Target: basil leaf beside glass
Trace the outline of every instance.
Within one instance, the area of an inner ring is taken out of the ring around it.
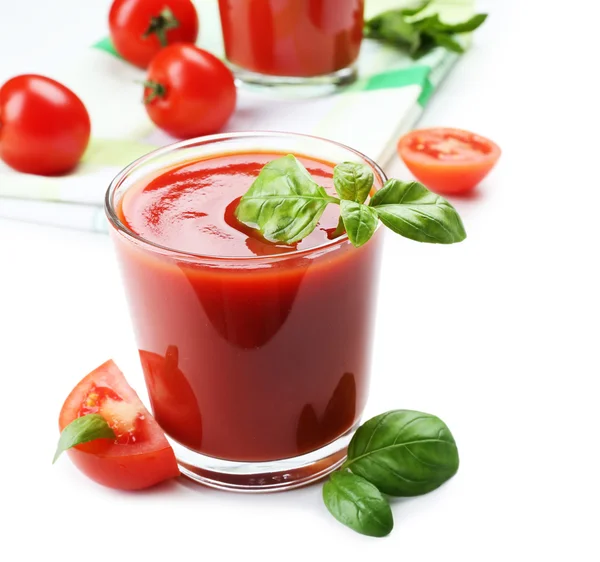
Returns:
[[[382,537],[388,535],[393,528],[393,516],[388,502],[375,486],[363,478],[349,472],[333,472],[323,487],[323,500],[328,510],[338,521],[359,533],[375,537]]]
[[[456,34],[473,32],[485,22],[488,14],[477,14],[462,23],[448,24],[441,21],[439,14],[435,13],[431,15],[421,17],[422,12],[431,4],[429,0],[412,9],[392,9],[379,14],[365,22],[364,33],[365,37],[404,49],[415,59],[428,53],[437,46],[459,53],[464,52],[464,47],[453,37]]]
[[[411,410],[394,410],[377,416],[367,421],[357,430],[350,443],[348,450],[348,457],[344,467],[363,477],[376,486],[381,492],[395,496],[415,496],[427,493],[437,488],[457,473],[459,465],[458,451],[454,438],[445,423],[436,416]]]

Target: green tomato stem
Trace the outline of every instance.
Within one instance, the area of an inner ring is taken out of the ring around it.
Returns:
[[[167,7],[165,7],[158,16],[151,17],[149,26],[142,36],[143,39],[147,39],[150,35],[155,34],[159,41],[161,47],[166,47],[168,43],[166,32],[171,29],[179,28],[179,22],[175,17],[172,11]]]
[[[151,103],[154,99],[159,98],[163,98],[167,95],[167,90],[165,86],[157,82],[151,81],[143,81],[144,88],[150,89],[150,93],[144,97],[143,102],[145,104]]]

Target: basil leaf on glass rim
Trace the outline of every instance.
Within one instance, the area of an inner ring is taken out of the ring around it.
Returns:
[[[338,204],[339,200],[328,195],[324,189],[315,182],[302,164],[292,154],[273,160],[264,166],[250,188],[242,197],[235,211],[237,219],[247,225],[258,229],[265,238],[272,242],[282,242],[288,244],[293,244],[303,239],[314,230],[327,204],[333,202]]]
[[[437,488],[457,473],[459,465],[458,451],[454,438],[445,423],[437,417],[426,413],[408,410],[393,410],[370,419],[357,430],[350,443],[348,450],[348,457],[343,467],[366,479],[384,493],[395,496],[415,496],[427,493]]]
[[[379,221],[376,211],[372,208],[366,205],[352,201],[342,200],[340,204],[341,206],[341,216],[345,229],[352,244],[356,247],[360,247],[369,240],[375,231]]]
[[[378,191],[373,196],[369,204],[376,210],[377,214],[386,227],[403,236],[419,242],[449,244],[459,242],[466,238],[466,233],[460,217],[452,205],[442,197],[430,191],[418,182],[405,182],[395,179],[391,179]]]
[[[367,167],[357,163],[349,162],[345,162],[335,166],[333,173],[333,182],[340,199],[362,203],[367,199],[374,182],[374,176],[372,171]]]
[[[393,516],[388,501],[375,486],[363,478],[349,472],[334,472],[330,476],[328,481],[323,485],[323,500],[330,513],[341,523],[362,534],[375,537],[382,537],[388,535],[393,530]]]
[[[68,449],[80,444],[102,438],[115,439],[116,437],[115,433],[102,416],[98,414],[88,414],[75,419],[62,430],[53,461],[53,465],[61,454]]]

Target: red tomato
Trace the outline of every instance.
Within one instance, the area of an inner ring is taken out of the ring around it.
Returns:
[[[109,25],[111,38],[116,51],[126,60],[142,68],[146,68],[152,59],[163,47],[177,42],[195,43],[198,35],[199,22],[196,10],[191,0],[115,0],[111,7],[109,15]]]
[[[70,90],[58,82],[46,77],[37,75],[20,75],[9,80],[0,89],[0,158],[13,168],[22,172],[43,175],[57,175],[69,172],[76,166],[88,145],[91,127],[89,115],[82,101]]]
[[[128,490],[143,489],[178,475],[179,471],[173,451],[159,425],[145,408],[135,392],[128,384],[123,375],[111,359],[86,376],[73,390],[67,398],[60,413],[59,426],[60,431],[75,419],[87,414],[97,413],[103,416],[118,437],[114,440],[99,439],[79,445],[67,451],[75,465],[86,475],[100,484],[113,488]]]
[[[402,137],[398,144],[398,153],[415,178],[433,191],[443,194],[461,194],[473,189],[491,170],[501,155],[500,147],[490,140],[470,132],[451,128],[432,128],[428,129],[415,130]]]
[[[156,125],[175,137],[188,138],[214,133],[223,127],[233,113],[236,103],[236,90],[232,73],[220,60],[208,52],[189,44],[177,44],[162,49],[151,62],[148,71],[144,94],[147,113]]]

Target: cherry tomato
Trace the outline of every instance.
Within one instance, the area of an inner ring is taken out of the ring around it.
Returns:
[[[458,194],[468,192],[478,185],[494,166],[501,154],[500,147],[490,140],[470,132],[451,128],[432,128],[412,131],[401,138],[398,144],[398,153],[416,179],[433,191],[443,194]]]
[[[74,388],[67,398],[60,413],[59,426],[60,431],[75,419],[86,414],[97,413],[103,416],[115,433],[116,440],[99,439],[75,446],[67,451],[74,464],[86,475],[97,482],[108,487],[127,490],[142,489],[178,475],[179,471],[173,451],[159,425],[145,408],[135,392],[128,384],[121,372],[113,361],[108,361],[89,374]]]
[[[236,103],[236,90],[232,73],[218,58],[208,52],[189,44],[177,44],[162,49],[152,61],[148,69],[147,80],[145,84],[144,96],[147,113],[156,125],[175,137],[188,138],[214,133],[223,127],[233,113]]]
[[[20,75],[9,80],[0,89],[0,158],[13,168],[22,172],[43,175],[59,175],[69,172],[77,165],[89,142],[91,125],[89,115],[82,101],[70,90],[55,80],[40,75]]]
[[[116,50],[124,59],[141,68],[146,68],[154,56],[165,46],[179,42],[194,43],[198,36],[199,21],[196,10],[191,0],[115,0],[111,7],[109,15],[109,24],[111,39]]]

